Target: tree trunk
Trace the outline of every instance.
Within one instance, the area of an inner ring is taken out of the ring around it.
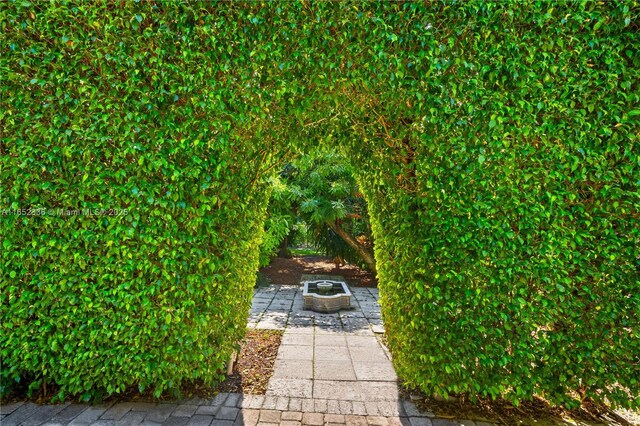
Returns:
[[[289,259],[293,257],[292,256],[290,249],[289,251],[289,240],[287,236],[285,236],[285,237],[281,243],[278,250],[278,256],[281,257]]]
[[[352,236],[343,229],[341,227],[337,222],[333,221],[326,222],[330,228],[341,238],[358,253],[365,263],[370,271],[375,275],[377,274],[374,256],[368,249],[361,244]]]

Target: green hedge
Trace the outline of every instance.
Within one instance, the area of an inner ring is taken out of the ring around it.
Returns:
[[[257,266],[257,255],[267,197],[265,186],[255,181],[256,173],[268,163],[255,141],[252,127],[241,122],[251,118],[238,97],[222,98],[235,84],[216,78],[221,60],[233,61],[227,51],[216,52],[213,39],[202,36],[191,25],[195,13],[178,5],[169,5],[163,10],[122,3],[80,6],[22,2],[2,5],[2,138],[0,169],[0,227],[2,231],[2,300],[0,341],[3,387],[22,377],[37,386],[44,382],[59,384],[62,394],[99,395],[122,391],[132,384],[159,392],[177,388],[184,379],[215,381],[244,333]],[[224,108],[236,108],[236,122],[225,115]]]
[[[362,137],[348,147],[364,166],[358,176],[371,210],[381,290],[383,316],[399,376],[429,393],[464,393],[521,400],[538,394],[556,404],[574,405],[584,397],[626,406],[640,404],[640,72],[638,8],[627,4],[551,4],[543,2],[513,5],[472,4],[421,13],[423,28],[402,27],[387,19],[398,40],[404,40],[406,48],[378,68],[405,73],[394,92],[381,89],[394,83],[378,81],[368,96],[377,101],[376,117],[382,117]],[[365,38],[367,46],[380,46],[375,34]],[[376,140],[376,134],[386,138],[386,147]]]
[[[558,404],[573,404],[580,396],[627,406],[640,404],[639,281],[640,236],[639,103],[640,59],[637,3],[473,2],[428,3],[118,3],[99,5],[0,3],[1,95],[0,208],[128,208],[127,216],[22,217],[2,215],[2,299],[0,344],[4,377],[34,377],[59,383],[65,392],[115,391],[133,383],[163,389],[190,377],[211,378],[222,365],[244,326],[266,202],[265,178],[291,147],[310,148],[318,142],[337,144],[352,158],[371,213],[384,316],[399,376],[428,392],[491,395],[520,400],[539,394]]]

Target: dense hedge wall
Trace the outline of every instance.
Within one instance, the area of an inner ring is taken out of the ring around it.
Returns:
[[[2,230],[2,301],[0,342],[3,386],[18,378],[59,384],[62,392],[89,396],[121,391],[131,384],[157,391],[178,386],[183,379],[215,380],[244,332],[257,266],[257,253],[267,197],[264,186],[255,177],[267,164],[268,139],[256,144],[255,126],[259,125],[235,88],[251,70],[237,70],[220,79],[219,66],[234,67],[235,58],[193,27],[194,12],[175,4],[162,9],[137,7],[127,4],[70,6],[45,3],[4,3],[2,7],[2,95],[0,110],[3,138],[0,153],[0,226]]]
[[[386,19],[402,49],[378,67],[403,79],[397,83],[368,80],[372,88],[362,96],[375,113],[375,122],[349,148],[363,166],[359,178],[369,204],[373,222],[384,319],[399,376],[429,392],[505,396],[515,401],[538,394],[557,404],[573,405],[582,398],[639,406],[640,400],[640,73],[638,6],[629,11],[630,4],[539,4],[468,5],[420,14],[419,25],[400,26],[409,18]],[[364,42],[370,46],[381,45],[374,31]],[[395,91],[382,89],[393,84]]]
[[[505,396],[517,400],[540,394],[555,403],[570,403],[583,396],[625,405],[640,405],[639,272],[640,213],[638,3],[417,3],[119,3],[85,6],[51,3],[0,3],[2,90],[0,117],[2,129],[0,208],[129,208],[125,216],[3,216],[1,344],[4,377],[30,376],[59,383],[70,393],[103,387],[109,392],[133,383],[163,388],[192,377],[210,378],[221,366],[244,326],[266,197],[264,178],[292,147],[308,148],[319,142],[338,144],[352,158],[371,213],[385,322],[399,375],[428,392]]]

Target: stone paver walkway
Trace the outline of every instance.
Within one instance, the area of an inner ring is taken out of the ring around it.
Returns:
[[[378,301],[378,290],[374,288],[350,288],[353,295],[352,302],[352,309],[333,314],[327,314],[317,313],[303,309],[302,286],[280,286],[274,285],[255,290],[248,323],[249,328],[286,330],[284,328],[307,328],[313,326],[344,331],[353,334],[371,334],[384,332]]]
[[[255,291],[248,327],[285,330],[265,398],[276,402],[276,409],[281,409],[281,424],[307,424],[311,425],[332,424],[377,425],[471,425],[476,423],[469,421],[459,422],[436,418],[431,412],[419,412],[413,403],[399,398],[397,379],[388,350],[381,344],[378,336],[384,332],[378,301],[378,290],[373,288],[352,288],[352,308],[333,314],[324,314],[303,310],[302,286],[269,286]],[[303,276],[303,280],[314,278],[310,276]]]
[[[480,422],[439,419],[429,412],[419,412],[413,403],[399,398],[396,377],[388,352],[375,334],[383,332],[377,289],[353,288],[353,309],[334,314],[320,314],[303,310],[302,288],[295,286],[271,286],[255,290],[248,326],[252,328],[285,330],[266,395],[219,394],[212,400],[194,399],[156,403],[128,402],[93,405],[84,404],[38,405],[31,403],[13,403],[0,407],[0,426],[77,425],[109,426],[114,425],[193,425],[198,426],[221,425],[285,425],[405,425],[418,426],[487,425]]]

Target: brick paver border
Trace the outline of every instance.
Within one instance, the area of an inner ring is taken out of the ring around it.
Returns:
[[[245,395],[234,393],[222,393],[211,400],[193,399],[155,403],[137,402],[124,402],[95,405],[83,404],[39,405],[23,402],[7,404],[0,407],[0,421],[3,426],[36,425],[94,425],[99,426],[122,425],[194,425],[211,426],[238,425],[251,426],[277,424],[284,425],[399,425],[452,426],[456,425],[475,426],[488,426],[490,423],[476,422],[468,420],[452,420],[437,418],[431,413],[420,413],[410,401],[402,401],[401,405],[379,402],[374,404],[350,403],[334,400],[320,400],[280,397],[274,399],[259,395]],[[314,408],[335,407],[329,413],[327,408],[319,411]]]

